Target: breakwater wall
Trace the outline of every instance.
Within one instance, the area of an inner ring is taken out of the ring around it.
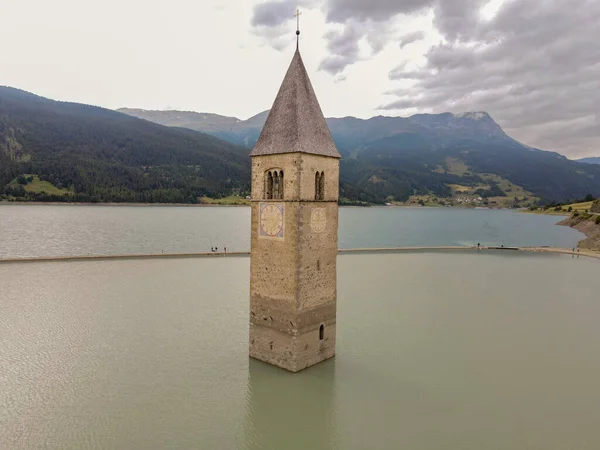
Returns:
[[[117,260],[154,259],[159,258],[169,259],[178,258],[211,258],[234,257],[249,257],[250,251],[244,252],[213,252],[179,253],[137,254],[92,255],[58,256],[11,258],[0,258],[0,263],[55,262]],[[600,259],[600,253],[585,250],[575,251],[571,249],[552,247],[501,247],[453,246],[436,246],[430,247],[423,246],[419,247],[364,248],[346,249],[339,249],[339,254],[380,253],[418,252],[476,251],[488,251],[492,252],[519,251],[542,253],[552,253],[582,256]]]

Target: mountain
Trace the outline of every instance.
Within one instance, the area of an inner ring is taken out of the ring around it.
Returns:
[[[57,200],[135,202],[196,202],[199,196],[225,196],[235,191],[244,192],[249,190],[250,170],[247,150],[214,137],[187,129],[167,127],[110,110],[92,106],[54,101],[9,87],[0,87],[0,193],[30,200]],[[37,183],[44,183],[52,188],[41,192],[33,187]]]
[[[507,138],[500,126],[494,122],[485,111],[459,114],[419,114],[407,118],[378,116],[366,120],[350,117],[326,119],[339,150],[349,151],[382,138],[403,133],[434,131],[442,135],[483,137],[481,136],[497,136]],[[122,108],[117,111],[166,126],[183,127],[217,136],[229,142],[250,148],[254,146],[270,111],[264,111],[246,120],[209,113],[170,110],[160,111],[126,108]]]
[[[589,158],[584,158],[576,160],[577,162],[589,164],[600,164],[600,157],[587,157]]]
[[[116,111],[166,126],[186,128],[213,135],[229,142],[249,148],[253,147],[257,140],[268,115],[269,111],[265,111],[254,116],[246,120],[241,120],[235,117],[221,116],[216,114],[169,110],[170,111],[157,111],[127,108],[121,108]]]
[[[14,88],[0,87],[0,198],[48,201],[178,202],[195,203],[201,196],[218,197],[248,193],[250,177],[249,149],[253,146],[268,115],[268,110],[247,120],[194,112],[126,110],[119,112],[86,105],[53,101]],[[521,206],[530,204],[537,198],[546,203],[600,195],[600,165],[572,162],[560,154],[531,148],[511,139],[484,111],[460,114],[421,114],[406,118],[380,116],[365,120],[351,117],[327,119],[332,135],[341,153],[340,195],[342,203],[373,203],[417,201],[423,204],[465,203],[498,206]]]
[[[334,140],[343,157],[341,163],[341,196],[352,200],[381,202],[387,200],[406,201],[410,196],[419,195],[446,198],[457,194],[457,190],[485,197],[517,197],[528,202],[534,196],[540,198],[542,202],[565,201],[591,194],[600,196],[600,167],[572,161],[557,153],[531,148],[509,137],[486,112],[468,112],[460,114],[420,114],[405,118],[379,116],[364,120],[352,117],[326,119]],[[251,148],[255,143],[268,114],[267,110],[247,120],[208,114],[172,111],[152,111],[120,109],[125,113],[166,125],[184,126],[199,131],[208,133],[235,144]]]

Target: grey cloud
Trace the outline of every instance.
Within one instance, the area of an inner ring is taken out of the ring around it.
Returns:
[[[394,32],[389,23],[379,23],[376,27],[370,22],[365,22],[350,20],[344,25],[326,33],[324,37],[327,42],[329,54],[323,61],[320,66],[320,70],[325,70],[333,75],[336,75],[349,65],[353,64],[361,59],[359,55],[359,40],[365,38],[371,49],[371,53],[366,58],[372,57],[382,51],[384,47],[392,38]]]
[[[371,54],[367,57],[372,57],[381,52],[387,43],[394,39],[395,32],[391,26],[392,20],[399,14],[405,14],[417,12],[431,6],[434,0],[372,0],[368,1],[360,0],[328,0],[325,7],[328,22],[342,24],[347,28],[360,29],[359,33],[355,32],[351,38],[354,46],[358,47],[358,42],[365,37],[371,49]],[[323,61],[321,68],[335,75],[348,66],[358,61],[358,51],[353,59],[349,54],[343,56],[332,54]],[[412,38],[413,42],[424,37],[417,32],[412,37],[406,36],[404,38]],[[326,34],[325,38],[330,39]]]
[[[551,2],[540,2],[536,0],[508,0],[491,21],[482,21],[475,13],[478,2],[454,1],[447,3],[443,0],[444,8],[436,6],[434,22],[448,42],[433,47],[426,55],[427,63],[419,71],[407,71],[399,67],[390,72],[390,79],[415,79],[413,88],[394,91],[397,98],[384,105],[383,109],[398,110],[409,108],[439,112],[445,111],[486,110],[514,137],[529,145],[578,156],[600,151],[600,72],[600,2],[559,0]]]
[[[543,149],[552,149],[556,144],[557,139],[561,142],[560,153],[573,157],[598,156],[598,130],[600,127],[600,122],[597,116],[593,117],[588,116],[574,119],[551,122],[524,128],[519,127],[515,128],[506,127],[505,130],[508,134],[513,136],[518,134],[522,135],[523,141],[534,140],[536,144],[533,146]]]
[[[327,44],[330,55],[321,62],[319,69],[326,71],[334,75],[342,71],[347,66],[357,61],[359,50],[358,42],[362,35],[362,31],[357,27],[350,24],[341,30],[334,30],[330,31],[326,34]]]
[[[480,23],[480,10],[489,0],[438,0],[434,8],[434,24],[439,31],[444,35],[447,40],[452,41],[462,38],[468,37],[473,31],[477,29]]]
[[[415,103],[413,99],[407,97],[397,100],[393,101],[393,102],[379,108],[384,109],[408,109],[413,108]]]
[[[337,31],[337,30],[328,32],[325,37],[328,41],[328,49],[333,54],[342,54],[354,57],[358,56],[358,51],[357,38],[361,36],[361,32],[353,26],[349,25],[342,31]]]
[[[334,75],[339,74],[345,67],[359,61],[358,44],[360,40],[364,38],[371,48],[371,54],[364,57],[372,57],[382,51],[385,46],[394,39],[395,32],[390,25],[393,18],[401,13],[407,14],[422,10],[432,5],[434,0],[324,0],[301,0],[300,4],[311,6],[321,5],[326,14],[328,23],[335,23],[343,27],[342,32],[338,29],[325,35],[330,54],[320,63],[320,70],[324,70]],[[261,35],[276,48],[281,47],[282,25],[290,19],[290,12],[294,10],[295,4],[287,0],[269,1],[255,6],[252,22],[255,33]],[[336,50],[342,45],[349,49],[357,48],[355,52]],[[422,38],[417,34],[412,37],[413,41]],[[410,43],[406,41],[403,45]]]
[[[403,47],[419,36],[416,32],[399,37],[391,27],[393,17],[402,14],[416,14],[427,9],[433,12],[434,25],[445,41],[431,48],[425,55],[426,63],[421,67],[408,69],[406,64],[391,64],[389,75],[390,80],[413,80],[413,86],[408,89],[398,89],[385,93],[394,97],[380,109],[395,110],[413,109],[426,112],[486,110],[514,137],[529,145],[577,156],[600,152],[600,44],[600,2],[596,0],[505,0],[495,17],[489,20],[481,19],[480,9],[488,0],[324,0],[323,9],[329,22],[339,27],[326,35],[329,55],[321,64],[321,69],[338,76],[347,67],[363,57],[367,58],[378,52],[389,42],[397,41]],[[364,38],[373,50],[371,55],[360,55],[358,44]]]
[[[425,35],[425,32],[421,31],[417,31],[410,33],[406,34],[400,38],[400,48],[403,48],[405,46],[420,40],[424,39]]]
[[[343,71],[345,67],[355,62],[354,59],[341,56],[333,55],[326,58],[321,62],[319,66],[319,70],[323,70],[331,74],[338,74]]]
[[[390,71],[388,75],[389,79],[394,80],[420,80],[430,77],[431,73],[425,70],[419,70],[409,71],[405,70],[402,65]]]
[[[262,37],[273,47],[278,50],[281,50],[289,44],[290,40],[283,37],[287,35],[291,35],[291,28],[285,24],[294,20],[294,14],[298,6],[303,6],[310,7],[318,3],[318,0],[299,0],[295,1],[289,0],[281,0],[279,1],[270,1],[258,4],[254,8],[251,23],[254,33]]]
[[[389,41],[393,39],[394,31],[388,23],[382,23],[377,26],[377,32],[373,32],[372,27],[363,27],[363,33],[366,37],[367,41],[371,48],[373,56],[382,51],[385,46]]]
[[[408,63],[408,61],[404,61],[394,68],[388,73],[388,77],[393,80],[394,79],[402,79],[403,75],[406,71],[406,67]]]
[[[252,26],[262,26],[271,27],[278,26],[285,22],[293,18],[293,9],[290,2],[278,1],[274,1],[256,5],[254,9],[253,17],[251,22]]]
[[[380,21],[385,21],[398,14],[402,13],[407,14],[416,12],[430,6],[434,0],[371,0],[367,1],[363,0],[329,0],[327,6],[327,21],[341,23],[351,19],[365,21],[369,20]]]

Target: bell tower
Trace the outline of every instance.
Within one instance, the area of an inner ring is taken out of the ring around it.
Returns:
[[[294,372],[304,369],[335,355],[336,326],[336,271],[338,218],[339,156],[300,55],[297,48],[260,136],[250,155],[252,159],[250,312],[249,353],[252,357]]]

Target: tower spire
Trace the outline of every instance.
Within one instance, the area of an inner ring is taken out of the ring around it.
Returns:
[[[301,57],[300,51],[296,51],[294,55],[258,140],[250,155],[254,157],[274,154],[291,153],[307,153],[337,158],[341,157],[334,143]]]
[[[299,48],[299,34],[300,36],[299,21],[300,15],[302,14],[298,8],[297,11],[295,15],[293,16],[297,18],[297,28],[296,32],[297,38],[297,51]]]

